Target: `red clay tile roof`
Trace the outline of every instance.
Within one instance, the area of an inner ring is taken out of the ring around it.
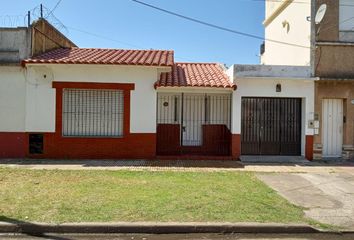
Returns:
[[[236,89],[236,85],[230,81],[229,77],[225,73],[221,66],[216,63],[175,63],[172,69],[172,72],[166,73],[161,73],[160,80],[155,83],[155,88],[158,87],[206,87],[229,88]]]
[[[155,66],[173,66],[174,62],[174,52],[166,50],[134,50],[112,49],[81,48],[60,48],[23,61],[22,64],[33,63],[38,64],[42,63],[51,64],[100,64],[123,65],[132,65]]]

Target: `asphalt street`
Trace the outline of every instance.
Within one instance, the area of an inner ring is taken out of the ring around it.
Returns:
[[[15,234],[7,235],[0,235],[0,240],[70,240],[100,240],[104,239],[111,240],[222,240],[220,239],[229,240],[257,240],[261,239],[266,240],[354,240],[354,234],[342,234],[344,235],[330,233],[332,234],[226,234],[228,235],[220,234],[164,234],[156,235],[134,234],[108,234],[104,235],[100,234],[83,234],[79,235],[63,234],[49,234],[42,236],[14,235]]]

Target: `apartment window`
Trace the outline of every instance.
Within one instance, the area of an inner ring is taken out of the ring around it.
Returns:
[[[354,0],[340,0],[339,3],[340,4],[339,9],[339,30],[344,32],[349,31],[354,31]]]
[[[123,90],[112,90],[90,89],[63,89],[62,134],[67,137],[119,137],[123,136],[124,96]]]

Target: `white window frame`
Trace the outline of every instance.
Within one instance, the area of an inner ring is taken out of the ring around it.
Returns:
[[[115,89],[89,89],[67,88],[63,88],[62,111],[62,137],[69,137],[92,138],[119,138],[123,137],[124,131],[124,91]]]

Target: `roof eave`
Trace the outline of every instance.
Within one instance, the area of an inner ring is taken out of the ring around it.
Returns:
[[[79,62],[66,62],[46,61],[37,60],[39,61],[26,60],[23,60],[22,59],[21,64],[24,68],[27,65],[98,65],[103,66],[101,65],[118,66],[127,66],[146,67],[165,68],[172,68],[173,65],[169,65],[161,64],[160,65],[156,64],[130,64],[118,63],[120,64],[114,63],[99,63]]]
[[[158,90],[159,89],[169,89],[167,90],[175,89],[198,89],[198,90],[202,89],[215,90],[235,91],[237,88],[237,86],[236,85],[230,86],[194,86],[168,86],[160,85],[157,83],[155,83],[154,86],[154,88]]]

